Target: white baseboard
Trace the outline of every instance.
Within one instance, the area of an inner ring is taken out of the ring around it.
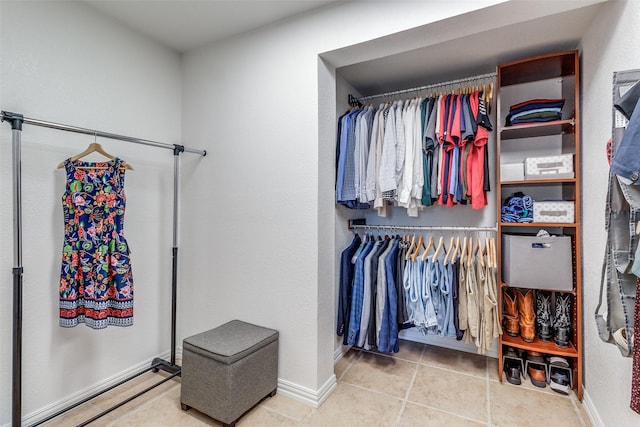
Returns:
[[[348,351],[351,347],[349,346],[340,345],[335,349],[334,354],[334,365],[337,364]]]
[[[102,381],[63,398],[44,407],[23,416],[22,421],[23,425],[29,425],[38,422],[59,411],[82,400],[95,393],[104,390],[120,381],[145,370],[149,367],[153,359],[157,357],[167,360],[171,353],[167,351],[157,356],[141,362],[134,366],[126,370],[120,372]],[[334,374],[317,390],[313,390],[285,380],[278,379],[278,392],[286,396],[304,403],[316,408],[320,407],[323,403],[337,386],[337,380]],[[336,363],[343,355],[342,346],[336,349],[334,357]],[[182,359],[182,346],[176,348],[176,359]],[[9,427],[8,423],[7,425],[1,427]]]
[[[600,417],[598,412],[590,397],[590,396],[585,388],[583,388],[583,402],[582,402],[587,413],[593,426],[594,427],[604,427],[605,425]]]
[[[171,353],[167,351],[149,359],[141,362],[104,380],[65,397],[42,408],[36,410],[22,417],[22,421],[23,425],[30,425],[44,419],[53,414],[82,400],[119,382],[148,368],[156,357],[167,360]]]
[[[333,375],[316,391],[285,380],[279,379],[278,382],[278,393],[299,401],[316,408],[320,407],[324,401],[328,398],[331,393],[337,386],[337,381],[335,375]]]
[[[176,349],[176,359],[178,359],[182,360],[183,352],[183,350],[182,346],[177,346]]]

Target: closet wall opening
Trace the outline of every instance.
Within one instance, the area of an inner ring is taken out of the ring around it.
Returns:
[[[574,10],[467,35],[452,30],[462,22],[473,21],[473,16],[460,16],[429,25],[428,28],[416,29],[413,35],[422,42],[411,41],[408,32],[357,46],[352,46],[321,55],[324,62],[335,68],[335,120],[333,124],[334,133],[320,144],[328,144],[335,155],[337,139],[337,119],[350,109],[349,94],[357,98],[420,87],[495,72],[498,64],[546,53],[576,48],[585,29],[602,6],[598,4]],[[350,209],[335,203],[334,246],[334,270],[335,298],[337,308],[340,267],[340,252],[348,246],[355,233],[347,227],[350,219],[364,219],[367,225],[433,227],[444,226],[495,227],[497,222],[496,213],[496,130],[489,132],[489,170],[491,191],[487,192],[487,207],[476,211],[467,206],[446,207],[440,206],[428,206],[415,217],[408,216],[405,208],[392,207],[385,218],[373,210]],[[413,328],[401,332],[400,338],[465,351],[476,352],[475,345],[461,344],[454,339],[425,335]],[[383,100],[409,99],[416,96],[429,94],[428,90],[371,99],[371,103],[376,105]],[[343,346],[341,337],[335,337],[335,360],[339,359],[347,347]],[[492,123],[497,128],[495,94],[489,115]],[[465,84],[443,86],[445,90],[456,91]],[[344,57],[362,58],[368,56],[367,60],[350,63]],[[497,357],[497,346],[495,342],[487,355]],[[435,41],[425,40],[425,35],[439,34]],[[335,167],[331,181],[328,185],[335,189]],[[376,56],[376,52],[388,52],[383,56]],[[452,234],[441,232],[447,240]],[[394,42],[393,51],[388,45]],[[474,13],[480,17],[483,11]]]

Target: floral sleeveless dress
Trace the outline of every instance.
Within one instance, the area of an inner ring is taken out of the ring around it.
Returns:
[[[82,322],[94,329],[105,328],[109,325],[128,326],[133,325],[133,284],[128,245],[124,236],[124,224],[125,202],[123,161],[117,158],[108,162],[88,162],[65,160],[66,190],[62,198],[64,217],[65,236],[62,257],[60,285],[60,327],[73,327]]]

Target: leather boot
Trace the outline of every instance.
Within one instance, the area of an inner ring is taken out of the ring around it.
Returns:
[[[512,297],[509,289],[505,289],[504,294],[504,311],[503,313],[504,317],[503,322],[506,333],[511,336],[519,336],[519,319],[517,307],[516,297]]]
[[[521,290],[516,292],[517,302],[519,314],[519,324],[521,337],[526,342],[533,342],[535,337],[535,322],[534,299],[534,294],[533,290],[527,290],[524,295]]]
[[[543,291],[536,291],[536,330],[538,338],[542,341],[547,342],[551,341],[552,335],[551,303],[551,293]]]
[[[555,344],[559,347],[564,348],[568,347],[571,333],[572,304],[573,294],[563,294],[557,293],[555,300],[554,334],[554,338]]]

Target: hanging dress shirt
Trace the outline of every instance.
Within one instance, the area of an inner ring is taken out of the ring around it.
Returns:
[[[364,263],[364,274],[362,307],[362,311],[360,319],[359,332],[357,346],[362,347],[364,346],[367,335],[367,331],[371,314],[371,303],[375,297],[372,292],[371,287],[372,283],[371,276],[372,261],[375,256],[376,258],[376,253],[382,244],[382,240],[376,240],[373,245],[369,253],[365,258]]]
[[[356,233],[350,245],[342,252],[340,265],[339,288],[338,316],[337,323],[337,336],[343,336],[343,344],[347,345],[347,337],[348,323],[350,315],[351,289],[354,271],[354,266],[351,261],[356,251],[362,242],[359,235]]]
[[[348,345],[356,345],[358,341],[360,329],[360,321],[362,313],[362,307],[364,295],[364,260],[373,247],[374,243],[370,241],[366,243],[364,248],[357,257],[354,269],[354,279],[352,291],[350,315],[348,334],[348,338],[347,339]]]

